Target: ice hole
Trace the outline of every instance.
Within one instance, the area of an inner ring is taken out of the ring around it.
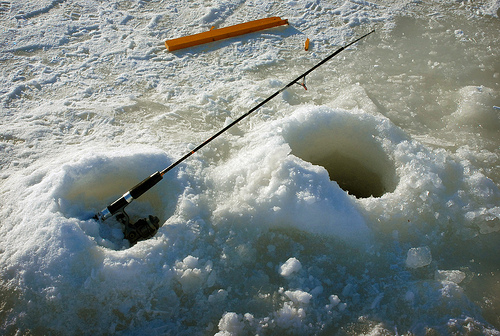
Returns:
[[[121,157],[112,157],[105,159],[92,159],[79,165],[65,168],[65,175],[62,179],[61,185],[57,193],[62,214],[69,218],[73,217],[88,222],[82,222],[82,228],[85,233],[93,238],[99,245],[118,250],[125,248],[127,244],[124,240],[122,226],[114,216],[103,222],[89,221],[94,215],[119,198],[128,190],[160,167],[167,166],[169,162],[167,158],[161,155],[136,155]],[[177,198],[180,192],[179,183],[173,178],[168,181],[169,189],[158,185],[154,187],[126,207],[126,211],[132,224],[142,218],[146,218],[150,215],[157,216],[160,221],[160,225],[174,212]],[[143,165],[146,161],[149,165]]]
[[[336,181],[341,188],[349,193],[359,198],[366,198],[372,196],[379,197],[386,193],[387,189],[384,184],[382,177],[379,172],[374,172],[360,161],[356,160],[338,152],[335,152],[326,157],[316,158],[309,160],[312,163],[324,167],[328,172],[331,180]]]
[[[108,174],[95,174],[98,176],[83,176],[76,180],[64,196],[67,201],[73,204],[78,204],[86,209],[101,210],[117,199],[129,189],[142,180],[142,176],[138,174],[134,174],[123,172]],[[165,204],[158,190],[153,188],[125,208],[131,219],[142,217],[149,213],[160,214],[159,217],[164,217],[163,213],[165,208]],[[69,208],[67,214],[73,217],[80,217],[78,212],[70,213],[76,209]],[[79,214],[84,214],[81,209]],[[147,177],[146,171],[143,177]]]
[[[315,165],[323,166],[327,171],[331,180],[337,182],[342,189],[358,198],[380,197],[386,193],[394,191],[398,182],[395,165],[383,148],[376,136],[376,126],[375,121],[361,120],[354,116],[346,119],[345,115],[341,118],[335,117],[308,125],[302,124],[295,129],[291,129],[285,136],[292,150],[292,154]]]

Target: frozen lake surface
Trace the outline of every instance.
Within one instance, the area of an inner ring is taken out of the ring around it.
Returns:
[[[7,335],[78,334],[167,335],[414,335],[500,335],[500,2],[496,1],[409,1],[312,0],[308,1],[170,0],[91,1],[87,0],[0,1],[0,168],[0,333]],[[373,29],[377,31],[340,54],[307,76],[307,92],[298,85],[290,88],[164,176],[164,180],[126,209],[134,220],[151,214],[159,217],[162,225],[155,237],[130,247],[115,218],[100,223],[90,218],[144,178],[164,168],[343,45]],[[290,25],[173,52],[166,52],[164,40],[270,16],[288,18]],[[309,52],[303,49],[306,37],[311,41]]]

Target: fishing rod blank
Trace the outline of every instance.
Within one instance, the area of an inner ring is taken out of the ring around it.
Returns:
[[[373,30],[369,32],[337,50],[333,53],[299,76],[244,114],[223,128],[192,150],[160,172],[158,171],[145,179],[130,189],[122,196],[97,214],[94,218],[100,221],[103,221],[115,215],[118,221],[123,224],[125,237],[133,245],[139,240],[150,238],[155,234],[159,227],[159,219],[153,215],[146,219],[141,219],[134,224],[130,224],[129,218],[125,211],[125,207],[143,194],[159,182],[167,172],[171,170],[236,124],[271,100],[285,90],[295,84],[302,86],[307,90],[305,79],[307,75],[350,46],[376,31]]]

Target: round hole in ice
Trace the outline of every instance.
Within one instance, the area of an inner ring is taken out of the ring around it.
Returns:
[[[64,196],[66,200],[75,205],[81,206],[87,209],[97,209],[101,210],[123,195],[129,189],[139,182],[142,178],[141,174],[119,171],[111,174],[99,173],[92,176],[82,176],[69,188]],[[139,216],[146,217],[150,213],[163,218],[163,203],[158,191],[153,188],[126,207],[125,210],[132,220]],[[68,215],[72,215],[75,217],[81,217],[76,212],[72,214],[68,207]],[[148,176],[147,172],[144,172],[144,177]],[[142,213],[145,211],[149,213]]]
[[[398,180],[394,163],[384,150],[380,139],[378,127],[381,119],[369,115],[357,113],[353,114],[343,111],[329,110],[325,111],[320,109],[318,113],[296,123],[290,123],[290,128],[284,132],[286,140],[289,144],[294,155],[315,165],[322,166],[327,170],[331,180],[337,182],[342,189],[358,198],[378,197],[395,190]]]
[[[66,218],[76,218],[82,221],[81,227],[84,232],[95,240],[99,245],[113,249],[124,249],[128,243],[124,240],[121,223],[117,222],[114,216],[101,223],[90,218],[119,198],[132,187],[142,180],[163,167],[168,165],[168,158],[163,154],[154,153],[142,154],[133,153],[129,155],[112,156],[104,158],[91,157],[75,164],[64,167],[64,176],[62,176],[60,186],[55,194],[59,198],[60,210]],[[177,181],[169,181],[163,184],[168,184],[168,188],[161,187],[161,182],[152,188],[125,208],[131,223],[135,223],[138,219],[146,218],[150,215],[157,216],[160,220],[160,225],[173,213],[180,190]]]
[[[379,197],[386,193],[387,189],[384,185],[380,172],[375,172],[359,160],[350,157],[340,152],[333,152],[325,157],[312,158],[310,162],[317,165],[323,166],[328,172],[331,180],[336,181],[342,189],[359,198],[364,198],[372,196]]]

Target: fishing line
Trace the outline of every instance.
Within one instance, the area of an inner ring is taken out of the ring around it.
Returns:
[[[163,179],[164,175],[171,170],[225,132],[230,128],[267,103],[282,92],[295,84],[302,86],[307,91],[306,80],[306,76],[350,46],[373,33],[375,30],[371,31],[340,48],[330,55],[280,89],[232,122],[207,139],[202,143],[160,172],[158,171],[148,177],[130,189],[118,199],[94,216],[96,220],[103,221],[115,215],[117,220],[123,225],[124,238],[128,240],[132,246],[137,241],[150,238],[155,235],[159,227],[159,218],[151,215],[132,224],[125,210],[126,206],[146,192]]]

